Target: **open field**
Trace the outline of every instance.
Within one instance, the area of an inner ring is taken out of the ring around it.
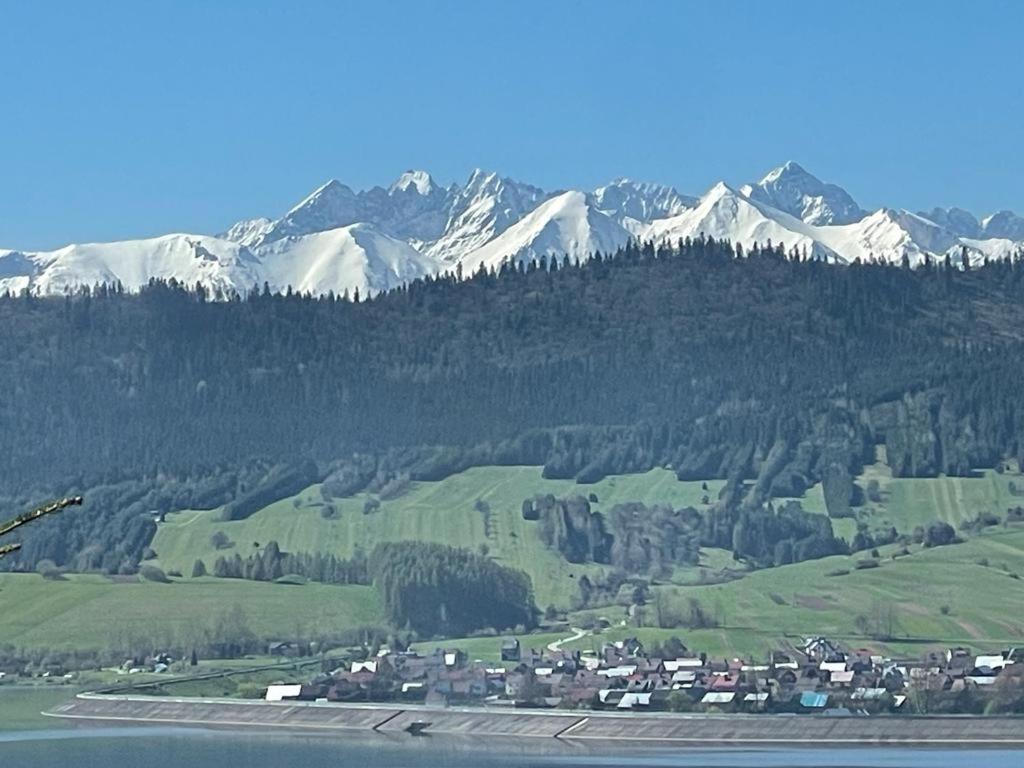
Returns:
[[[538,605],[568,605],[567,585],[572,585],[570,577],[601,570],[599,566],[571,565],[539,542],[536,523],[523,520],[520,507],[525,499],[544,492],[563,497],[575,493],[596,494],[598,511],[626,501],[700,506],[704,494],[714,500],[723,483],[708,481],[708,491],[702,490],[700,482],[680,482],[669,470],[657,469],[641,474],[609,477],[593,485],[580,486],[569,480],[548,480],[541,477],[541,467],[485,467],[469,469],[438,482],[414,482],[400,497],[382,501],[378,512],[363,514],[367,494],[332,501],[339,519],[329,520],[322,518],[323,502],[318,485],[273,504],[242,521],[216,522],[213,512],[183,512],[167,516],[152,544],[162,566],[189,574],[196,558],[203,559],[210,571],[218,555],[249,554],[256,544],[276,540],[285,551],[325,551],[348,557],[358,544],[368,550],[379,541],[412,540],[436,541],[477,550],[483,544],[498,562],[526,571],[533,579]],[[216,551],[209,540],[216,531],[224,531],[236,545],[228,550]],[[474,508],[479,499],[491,508],[487,515]]]
[[[692,597],[721,622],[722,628],[698,630],[650,630],[648,638],[661,638],[676,634],[694,646],[720,655],[757,654],[809,635],[822,634],[847,640],[850,644],[882,649],[895,655],[915,654],[926,647],[957,643],[987,650],[1024,644],[1024,581],[1016,576],[1024,576],[1024,527],[1009,530],[996,529],[957,545],[928,549],[914,546],[911,555],[892,560],[895,547],[883,548],[879,568],[856,569],[856,562],[864,556],[834,557],[754,572],[735,582],[683,589],[664,587],[666,605],[681,604]],[[871,635],[892,634],[892,640],[872,640]],[[655,607],[648,606],[649,621],[654,622]],[[827,575],[848,569],[845,575]]]
[[[598,609],[573,615],[575,625],[589,618],[606,617],[613,626],[563,646],[583,650],[598,650],[602,643],[634,636],[647,643],[660,642],[672,636],[680,637],[689,647],[723,657],[766,658],[769,651],[797,644],[805,637],[820,634],[841,639],[854,647],[867,647],[898,657],[916,656],[926,649],[960,644],[979,650],[992,650],[1024,644],[1024,579],[1014,578],[1013,574],[1024,576],[1024,527],[1008,530],[996,529],[961,544],[931,549],[913,547],[912,555],[891,559],[895,547],[883,548],[879,568],[856,569],[859,557],[834,557],[754,572],[739,580],[725,584],[682,588],[670,586],[659,588],[665,608],[684,607],[689,598],[696,599],[722,626],[701,629],[618,626],[626,616],[621,606]],[[500,638],[473,638],[449,642],[477,658],[497,659]],[[646,622],[655,623],[657,611],[654,601],[646,607]],[[523,645],[535,648],[540,640],[522,636]],[[872,636],[892,634],[883,641]],[[827,575],[847,569],[846,575]]]
[[[915,527],[938,521],[946,522],[956,528],[964,521],[975,518],[979,512],[991,512],[1003,517],[1009,507],[1024,506],[1024,495],[1014,495],[1009,488],[1012,482],[1024,493],[1024,477],[1013,463],[1008,471],[1000,473],[990,469],[978,470],[975,477],[895,478],[885,461],[884,447],[878,447],[876,463],[867,466],[855,482],[865,491],[873,480],[877,482],[880,492],[879,500],[865,499],[865,505],[854,509],[858,520],[866,522],[871,529],[878,530],[893,526],[901,533],[912,533]],[[818,484],[809,489],[799,501],[807,511],[827,514],[822,485]],[[833,527],[837,535],[851,540],[856,531],[856,519],[834,519]]]
[[[48,581],[35,574],[0,574],[0,645],[62,649],[96,649],[121,646],[132,637],[149,640],[154,648],[173,639],[186,640],[207,627],[218,617],[238,605],[250,629],[259,637],[295,634],[295,629],[337,631],[361,625],[382,622],[376,594],[370,587],[309,584],[300,586],[208,578],[180,580],[170,584],[113,580],[97,575],[72,575],[65,581]]]
[[[602,565],[571,565],[541,544],[535,523],[521,519],[521,501],[538,493],[596,495],[598,510],[626,501],[701,506],[704,494],[715,500],[722,483],[679,482],[667,469],[609,478],[590,486],[542,478],[538,467],[485,467],[468,470],[441,481],[412,483],[400,497],[382,501],[379,511],[364,515],[365,494],[333,501],[336,519],[325,519],[319,485],[272,504],[242,522],[216,522],[213,512],[179,511],[160,525],[153,546],[164,569],[179,569],[187,576],[168,585],[93,576],[72,576],[66,581],[45,581],[34,575],[0,575],[0,643],[28,646],[96,648],[137,636],[175,638],[209,625],[216,615],[238,604],[256,635],[271,636],[326,628],[333,631],[382,620],[377,596],[371,588],[319,585],[290,586],[247,581],[187,578],[197,557],[211,569],[218,555],[248,554],[272,539],[291,551],[325,551],[344,556],[382,540],[434,540],[478,550],[484,544],[492,557],[532,575],[539,605],[569,606],[578,576],[602,570]],[[738,568],[727,551],[704,549],[699,568],[677,569],[672,585],[659,586],[661,605],[680,613],[692,597],[723,626],[711,629],[630,629],[649,641],[679,634],[689,643],[719,655],[757,655],[806,634],[825,633],[902,654],[934,644],[958,642],[986,648],[1024,642],[1024,585],[1009,574],[1024,574],[1024,529],[992,529],[959,545],[928,550],[914,546],[912,556],[890,559],[895,547],[883,548],[879,568],[857,570],[856,561],[869,555],[831,558],[745,574],[739,580],[717,585],[701,585],[702,569],[710,573]],[[973,478],[892,479],[883,454],[857,481],[863,488],[876,479],[881,495],[857,510],[858,518],[877,529],[893,524],[903,533],[938,519],[956,525],[983,510],[1001,514],[1024,499],[1009,492],[1011,481],[1024,488],[1017,466],[1003,474],[985,470]],[[475,658],[497,657],[497,639],[458,641]],[[808,510],[825,514],[821,486],[814,486],[801,501]],[[616,626],[624,617],[624,609],[614,606],[587,612],[591,617],[605,616]],[[214,550],[209,538],[223,530],[234,544],[225,550]],[[852,537],[856,520],[836,520],[837,534]],[[528,645],[547,645],[554,637],[530,637]],[[654,605],[648,607],[645,623],[656,624]],[[576,644],[585,648],[603,638],[585,638]],[[882,633],[896,637],[883,642],[869,638]],[[605,631],[604,638],[622,634],[618,627]],[[486,502],[488,513],[477,510],[478,501]]]
[[[720,656],[763,656],[769,649],[784,647],[809,634],[825,634],[896,655],[915,655],[925,648],[958,643],[987,650],[1024,643],[1024,581],[1012,575],[1024,575],[1024,528],[994,529],[958,545],[929,549],[913,546],[911,555],[892,560],[896,547],[883,548],[879,568],[856,569],[857,557],[835,557],[754,572],[727,584],[687,587],[659,586],[665,608],[682,607],[694,597],[722,626],[703,630],[613,627],[565,646],[584,649],[598,647],[603,641],[635,634],[648,642],[678,635],[691,647]],[[132,632],[158,641],[207,623],[216,612],[239,604],[256,634],[271,635],[299,627],[314,628],[328,623],[337,628],[380,621],[374,592],[368,587],[292,586],[207,578],[170,584],[118,583],[99,576],[76,576],[65,582],[48,582],[35,575],[0,575],[0,643],[93,649]],[[424,651],[440,645],[464,648],[472,658],[497,659],[500,638],[473,638],[464,640],[421,642],[417,647]],[[572,616],[574,620],[605,615],[615,626],[625,617],[622,607],[610,607]],[[522,636],[524,646],[539,648],[570,633],[566,632]],[[656,623],[654,600],[644,616],[647,623]],[[891,631],[892,639],[881,641],[870,636]]]
[[[50,710],[73,698],[78,689],[67,686],[50,685],[44,686],[29,686],[9,684],[1,684],[0,689],[0,733],[7,731],[21,731],[70,727],[70,723],[52,718],[44,717],[40,712]]]

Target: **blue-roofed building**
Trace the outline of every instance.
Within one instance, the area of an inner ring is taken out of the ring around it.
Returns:
[[[829,696],[827,693],[821,693],[813,691],[805,691],[801,693],[800,700],[801,706],[808,708],[824,708],[827,704]]]

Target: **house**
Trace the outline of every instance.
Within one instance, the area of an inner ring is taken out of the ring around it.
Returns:
[[[1003,669],[1007,665],[1013,664],[1013,662],[1008,660],[1001,654],[996,655],[980,655],[975,658],[974,663],[974,669],[977,670],[989,669],[994,671]]]
[[[278,684],[268,686],[265,696],[265,701],[272,702],[277,702],[287,700],[298,700],[302,694],[303,685],[299,684]]]
[[[618,704],[626,693],[625,689],[601,689],[598,693],[598,700],[600,704],[607,706],[617,706]]]
[[[883,699],[888,693],[887,689],[883,687],[859,687],[852,692],[850,699],[856,701],[875,701]]]
[[[853,681],[855,673],[851,670],[847,670],[843,671],[838,671],[830,673],[829,680],[830,685],[837,687],[849,687]]]
[[[960,647],[946,650],[946,671],[956,676],[958,672],[961,676],[972,669],[975,665],[974,658],[967,649]]]
[[[736,695],[734,691],[708,691],[701,700],[701,703],[707,705],[723,705],[731,703],[734,699]]]
[[[465,652],[458,649],[454,650],[448,650],[443,653],[444,665],[450,668],[461,667],[465,665],[467,658]]]
[[[825,693],[821,693],[814,691],[808,690],[802,692],[800,696],[800,706],[807,708],[825,708],[829,698],[829,694]]]
[[[790,657],[788,654],[782,652],[774,651],[771,656],[770,666],[775,669],[790,669],[795,670],[799,668],[798,662]]]
[[[731,673],[720,674],[713,676],[710,681],[709,688],[712,691],[735,691],[739,682],[738,676],[730,672]]]
[[[816,661],[836,661],[845,659],[844,655],[835,644],[826,638],[818,636],[806,639],[803,648],[804,654],[810,659]]]
[[[605,669],[598,670],[598,674],[607,678],[626,677],[630,677],[637,674],[638,667],[635,663],[628,665],[624,665],[616,666]]]
[[[291,656],[298,655],[294,644],[289,641],[275,641],[268,644],[268,655],[273,656]]]
[[[704,666],[704,662],[702,659],[695,657],[686,657],[670,660],[663,661],[663,665],[665,673],[674,673],[683,669],[698,669]]]
[[[697,681],[697,672],[693,670],[679,670],[674,673],[671,678],[672,688],[681,688],[692,687]]]
[[[521,655],[521,648],[520,641],[516,638],[507,638],[502,641],[500,652],[500,657],[502,662],[516,662],[520,661]]]
[[[628,693],[623,694],[616,706],[617,709],[628,709],[645,708],[650,706],[652,693],[648,692]]]

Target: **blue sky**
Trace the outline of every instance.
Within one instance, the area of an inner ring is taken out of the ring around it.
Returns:
[[[957,203],[979,214],[1002,207],[1024,211],[1024,59],[1019,48],[1024,9],[1022,2],[621,2],[191,2],[0,2],[0,246],[29,249],[181,231],[216,232],[240,217],[278,215],[326,178],[336,177],[356,188],[387,183],[406,168],[426,168],[442,183],[463,179],[477,165],[547,187],[592,187],[619,175],[674,184],[683,192],[699,193],[721,178],[737,185],[793,158],[823,179],[843,184],[862,205],[918,208]]]

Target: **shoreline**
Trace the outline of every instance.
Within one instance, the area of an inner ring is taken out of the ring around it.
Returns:
[[[470,707],[433,708],[420,705],[396,705],[368,703],[273,702],[215,698],[192,698],[84,693],[43,715],[77,722],[196,726],[222,728],[255,728],[312,733],[359,732],[416,738],[406,732],[414,724],[430,723],[423,728],[423,736],[500,737],[550,739],[568,743],[642,744],[806,746],[828,744],[850,746],[1024,746],[1024,717],[953,715],[917,716],[848,716],[751,714],[729,715],[665,713],[625,714],[612,712],[474,708]]]

